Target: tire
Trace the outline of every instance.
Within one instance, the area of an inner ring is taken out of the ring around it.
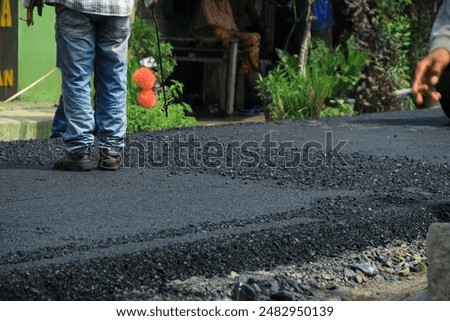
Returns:
[[[441,107],[448,118],[450,118],[450,93],[447,92],[446,94],[441,93],[442,97],[440,102],[441,106]]]
[[[450,72],[448,69],[442,76],[440,80],[440,81],[436,87],[436,89],[441,95],[440,105],[447,117],[450,118]]]

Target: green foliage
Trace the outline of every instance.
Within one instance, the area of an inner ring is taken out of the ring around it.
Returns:
[[[320,113],[320,117],[333,117],[346,116],[350,116],[354,115],[354,107],[353,105],[348,103],[343,99],[337,99],[335,100],[334,100],[329,101],[335,105],[336,106],[331,107],[327,107]]]
[[[156,59],[159,55],[157,45],[157,38],[156,29],[153,25],[149,25],[145,20],[136,17],[132,26],[132,31],[129,44],[129,49],[130,47],[132,57],[139,62],[142,59],[148,57],[152,57]],[[176,65],[176,61],[172,58],[172,44],[165,42],[161,42],[160,44],[164,73],[164,77],[169,77],[172,73]],[[166,80],[158,78],[158,81],[162,82]],[[160,73],[157,73],[157,77],[160,77]]]
[[[186,113],[191,113],[192,109],[187,103],[177,103],[183,91],[183,84],[172,79],[167,86],[167,99],[171,102],[168,107],[168,117],[166,117],[162,92],[158,91],[158,102],[156,106],[150,109],[146,109],[142,107],[137,103],[137,99],[140,89],[135,83],[132,76],[136,69],[140,67],[139,61],[144,58],[149,57],[158,57],[156,34],[156,29],[137,17],[133,24],[130,42],[131,57],[129,61],[128,72],[127,116],[127,130],[130,132],[150,131],[162,129],[195,126],[197,122],[194,117],[186,116]],[[164,76],[167,77],[173,72],[176,63],[172,56],[172,46],[167,43],[161,43],[161,49],[164,72]],[[162,81],[159,71],[156,73],[158,81],[163,83],[167,80]]]
[[[127,112],[128,122],[128,128],[129,132],[133,132],[150,131],[162,129],[173,128],[187,127],[196,125],[196,119],[193,117],[187,117],[185,112],[192,112],[191,107],[185,103],[172,103],[169,107],[168,117],[167,118],[163,108],[164,102],[160,93],[157,105],[150,109],[146,109],[135,103],[129,103]],[[183,89],[183,85],[179,82],[172,80],[167,95],[168,99],[178,99]],[[136,101],[135,95],[134,97],[129,97],[129,101]]]
[[[354,37],[350,37],[347,41],[345,50],[340,46],[333,50],[331,50],[321,41],[316,40],[312,42],[312,47],[310,55],[309,54],[308,65],[313,69],[318,71],[319,75],[328,75],[333,76],[334,83],[331,89],[331,97],[343,97],[347,96],[349,90],[353,87],[360,77],[362,68],[366,62],[368,57],[368,52],[357,50],[356,40]]]
[[[441,4],[443,0],[431,0],[427,1],[419,0],[413,0],[409,12],[411,23],[411,41],[412,45],[409,48],[409,66],[410,78],[414,75],[417,62],[424,58],[428,54],[429,46],[429,38],[433,22],[437,13],[437,9]]]
[[[411,80],[409,64],[409,52],[412,45],[411,36],[411,20],[407,9],[412,5],[412,0],[399,0],[395,1],[385,0],[379,0],[374,10],[380,25],[382,37],[389,41],[389,45],[386,49],[392,63],[390,65],[387,71],[388,76],[393,83],[395,89],[399,89],[409,87]]]
[[[265,100],[273,118],[276,119],[292,119],[318,116],[326,98],[329,94],[333,81],[326,76],[320,80],[316,71],[313,73],[299,74],[297,67],[297,57],[280,50],[276,51],[280,59],[277,65],[266,77],[262,78],[258,81],[258,87],[259,95]]]
[[[398,106],[397,98],[394,93],[395,87],[388,71],[395,63],[395,59],[392,58],[393,46],[390,40],[381,35],[380,23],[375,12],[371,9],[378,4],[374,1],[370,0],[345,0],[347,7],[350,20],[353,28],[352,33],[355,37],[359,48],[369,52],[368,64],[363,68],[360,79],[355,87],[354,97],[355,99],[355,111],[359,113],[374,112],[382,112],[392,110]]]
[[[271,113],[273,119],[296,119],[308,117],[317,117],[335,114],[340,110],[338,105],[337,111],[328,110],[324,113],[325,104],[327,97],[344,98],[358,80],[363,66],[367,58],[367,52],[357,51],[355,39],[349,38],[346,52],[340,47],[331,51],[321,42],[312,43],[305,74],[300,74],[298,70],[298,57],[280,50],[276,51],[280,59],[274,69],[265,77],[261,77],[258,83],[258,91]],[[340,111],[347,114],[347,110]]]

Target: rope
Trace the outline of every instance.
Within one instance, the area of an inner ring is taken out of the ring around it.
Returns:
[[[160,42],[159,29],[157,20],[155,15],[154,8],[151,8],[152,16],[156,31],[157,45],[159,65],[161,77],[163,96],[164,104],[163,109],[165,113],[166,119],[168,116],[168,104],[166,89],[164,83],[165,78],[164,74],[162,56]]]
[[[35,86],[53,73],[57,68],[55,66],[54,68],[42,77],[37,80],[31,84],[15,94],[3,102],[3,103],[7,103],[13,100],[22,94],[26,92]]]

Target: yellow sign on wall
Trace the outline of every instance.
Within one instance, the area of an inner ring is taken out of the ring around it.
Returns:
[[[0,9],[1,13],[0,20],[0,27],[5,28],[11,28],[13,19],[12,18],[11,4],[11,0],[0,0],[1,1],[1,5]]]
[[[22,0],[0,0],[0,102],[10,97],[17,92],[18,84],[18,23],[19,3]]]
[[[0,0],[2,5],[1,7],[0,26],[2,28],[12,28],[12,23],[11,4],[11,0]],[[14,70],[10,69],[0,70],[0,87],[14,87]]]
[[[12,21],[13,21],[12,17],[11,4],[10,0],[1,0],[0,15],[0,27],[5,28],[12,28]],[[0,70],[0,87],[14,87],[14,70],[10,69]]]
[[[0,87],[13,87],[14,85],[14,70],[10,69],[6,69],[8,70],[0,70]]]

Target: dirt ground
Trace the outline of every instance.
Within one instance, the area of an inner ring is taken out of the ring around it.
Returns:
[[[426,273],[424,272],[412,276],[398,284],[393,284],[387,281],[379,282],[370,281],[365,285],[352,290],[351,291],[351,300],[377,300],[381,301],[418,300],[426,299],[427,277]]]

